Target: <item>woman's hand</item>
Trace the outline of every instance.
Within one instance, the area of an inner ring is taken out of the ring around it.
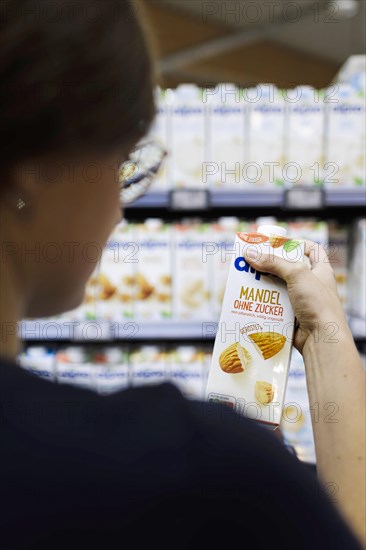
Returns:
[[[348,330],[344,312],[337,293],[335,276],[326,252],[319,244],[309,241],[305,241],[305,261],[293,262],[271,254],[262,254],[258,258],[256,251],[253,258],[250,254],[251,250],[249,247],[244,253],[246,260],[257,270],[275,275],[286,281],[290,298],[297,321],[294,340],[295,347],[302,353],[307,341],[311,338],[319,339],[333,331],[334,323],[339,328]]]

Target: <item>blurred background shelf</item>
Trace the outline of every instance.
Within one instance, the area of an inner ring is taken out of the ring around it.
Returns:
[[[148,322],[128,321],[121,323],[100,322],[91,320],[82,322],[52,321],[24,321],[19,325],[20,336],[25,343],[70,342],[79,342],[85,344],[103,343],[162,342],[176,342],[193,343],[204,342],[213,343],[217,328],[217,322],[209,321],[156,321]],[[356,343],[366,344],[366,331],[365,320],[354,317],[348,318]]]

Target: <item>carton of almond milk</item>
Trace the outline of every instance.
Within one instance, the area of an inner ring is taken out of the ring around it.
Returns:
[[[290,261],[303,261],[304,245],[302,241],[286,237],[286,230],[280,226],[259,226],[256,233],[238,232],[235,241],[235,251],[232,260],[213,352],[212,361],[206,393],[208,401],[223,402],[240,413],[274,427],[280,424],[283,407],[294,332],[294,315],[287,290],[286,283],[280,279],[267,273],[258,272],[247,263],[244,257],[244,251],[249,247],[258,253],[280,256]]]

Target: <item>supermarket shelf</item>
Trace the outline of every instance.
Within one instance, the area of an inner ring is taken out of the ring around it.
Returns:
[[[210,321],[163,321],[147,322],[127,321],[123,323],[115,323],[91,321],[76,322],[52,321],[23,321],[19,326],[19,335],[23,341],[40,342],[78,342],[82,343],[109,342],[130,342],[153,341],[160,342],[171,341],[194,342],[213,342],[217,329],[217,323]],[[355,340],[361,343],[366,343],[366,332],[365,321],[361,319],[350,317],[349,321]]]
[[[285,193],[283,189],[261,188],[263,189],[247,190],[241,192],[225,190],[213,190],[209,191],[209,206],[213,208],[238,207],[242,208],[251,207],[275,207],[282,208],[285,204]],[[325,189],[324,196],[324,207],[340,207],[349,208],[366,206],[366,189],[343,188],[341,189]],[[129,209],[148,208],[170,208],[170,192],[158,191],[151,191],[130,206]],[[306,203],[304,207],[306,210]]]
[[[145,322],[129,321],[117,323],[90,321],[77,322],[57,321],[24,321],[19,324],[19,336],[23,341],[40,342],[74,342],[89,343],[99,342],[158,341],[213,341],[217,328],[217,322],[197,321],[182,322],[166,321]]]

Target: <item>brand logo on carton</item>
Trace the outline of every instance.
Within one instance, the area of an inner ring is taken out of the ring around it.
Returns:
[[[252,267],[250,265],[245,259],[244,257],[237,257],[235,260],[234,265],[237,270],[241,272],[250,273],[255,274],[255,280],[259,281],[261,279],[261,275],[264,275],[265,273],[257,271]]]
[[[260,106],[256,106],[254,109],[255,112],[268,113],[282,113],[283,111],[284,110],[280,107],[271,106],[267,105],[262,105]]]
[[[363,110],[362,106],[356,105],[338,105],[333,108],[333,111],[338,112],[343,114],[351,112],[359,112],[363,111]]]
[[[241,113],[241,109],[240,107],[230,106],[218,106],[213,109],[213,111],[215,114],[219,114],[223,115],[228,114],[239,114]]]
[[[174,114],[178,114],[184,116],[195,114],[201,114],[203,111],[203,109],[199,107],[178,107],[174,109]]]

